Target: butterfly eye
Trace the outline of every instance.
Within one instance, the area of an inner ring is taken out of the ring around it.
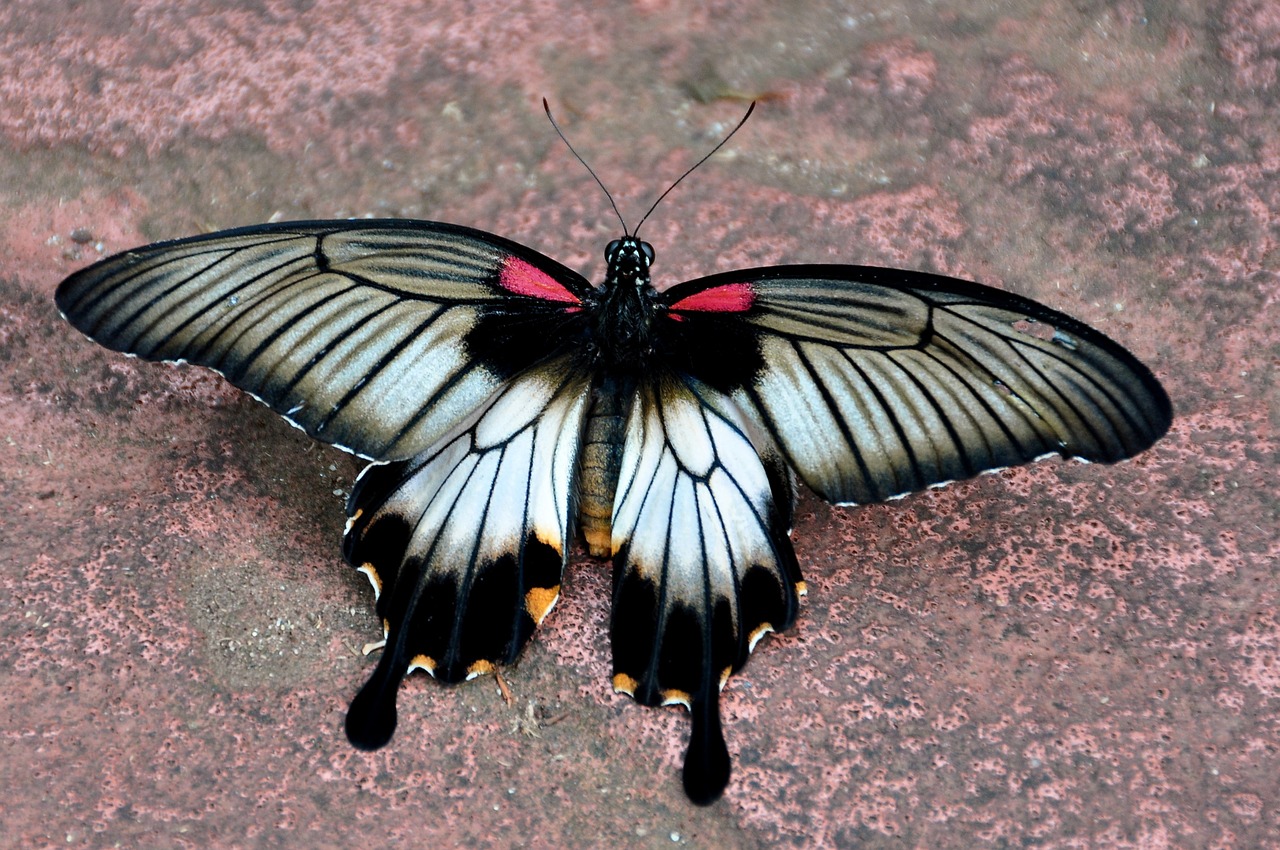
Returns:
[[[650,243],[641,241],[640,244],[641,248],[647,259],[647,262],[651,265],[654,260],[655,256],[653,248]]]
[[[612,263],[620,246],[621,246],[622,240],[618,239],[614,239],[607,244],[605,252],[605,258],[607,263]]]

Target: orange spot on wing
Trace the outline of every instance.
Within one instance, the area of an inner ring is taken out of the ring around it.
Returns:
[[[668,689],[661,692],[662,700],[662,705],[682,705],[687,708],[691,708],[692,702],[690,694],[682,690],[676,689]]]
[[[363,509],[357,509],[346,521],[344,525],[344,530],[343,532],[344,536],[350,533],[351,530],[363,514]]]
[[[549,588],[532,588],[525,594],[525,607],[527,612],[536,624],[540,624],[557,600],[560,589],[559,585]]]
[[[485,660],[479,660],[469,666],[466,678],[469,680],[487,673],[496,673],[497,669],[491,661]]]
[[[760,625],[750,633],[748,643],[749,651],[753,650],[757,643],[761,639],[767,634],[773,632],[774,628],[771,624],[766,622]]]
[[[375,600],[380,596],[382,588],[382,583],[380,577],[372,563],[367,562],[356,570],[366,576],[372,585],[375,595]]]
[[[416,669],[422,669],[434,677],[436,665],[436,661],[425,654],[418,654],[411,659],[408,668],[407,672],[411,672]]]

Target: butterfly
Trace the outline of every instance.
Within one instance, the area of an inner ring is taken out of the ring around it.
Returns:
[[[720,798],[732,771],[719,713],[719,693],[765,633],[791,628],[805,587],[790,539],[797,477],[819,497],[836,504],[868,504],[1054,454],[1109,464],[1149,448],[1171,425],[1171,402],[1152,373],[1120,345],[1073,318],[1010,292],[924,272],[846,265],[782,265],[716,274],[658,289],[650,283],[655,250],[628,228],[604,250],[608,268],[600,286],[529,247],[471,227],[415,219],[272,223],[153,244],[107,258],[69,276],[56,290],[56,305],[72,325],[111,351],[211,368],[311,436],[371,461],[357,479],[347,503],[343,556],[372,582],[385,637],[376,667],[350,705],[345,731],[356,748],[385,746],[396,728],[396,694],[405,675],[418,668],[449,683],[486,675],[511,662],[553,608],[577,532],[592,556],[612,558],[612,687],[645,705],[684,705],[692,721],[683,770],[684,790],[695,804]]]

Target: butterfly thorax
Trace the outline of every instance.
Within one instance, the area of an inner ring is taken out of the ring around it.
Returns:
[[[643,371],[652,353],[652,327],[658,304],[650,283],[649,268],[654,256],[652,246],[631,236],[611,241],[606,249],[607,271],[599,302],[594,308],[594,332],[597,355],[605,368],[636,372]]]

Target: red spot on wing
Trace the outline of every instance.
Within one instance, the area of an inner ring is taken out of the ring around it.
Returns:
[[[503,262],[499,275],[498,282],[501,287],[513,293],[552,301],[578,303],[580,299],[554,278],[527,262],[515,256],[508,256]]]
[[[732,283],[710,288],[683,298],[670,305],[670,310],[685,311],[724,312],[729,313],[744,312],[750,309],[755,299],[755,294],[751,283]]]

